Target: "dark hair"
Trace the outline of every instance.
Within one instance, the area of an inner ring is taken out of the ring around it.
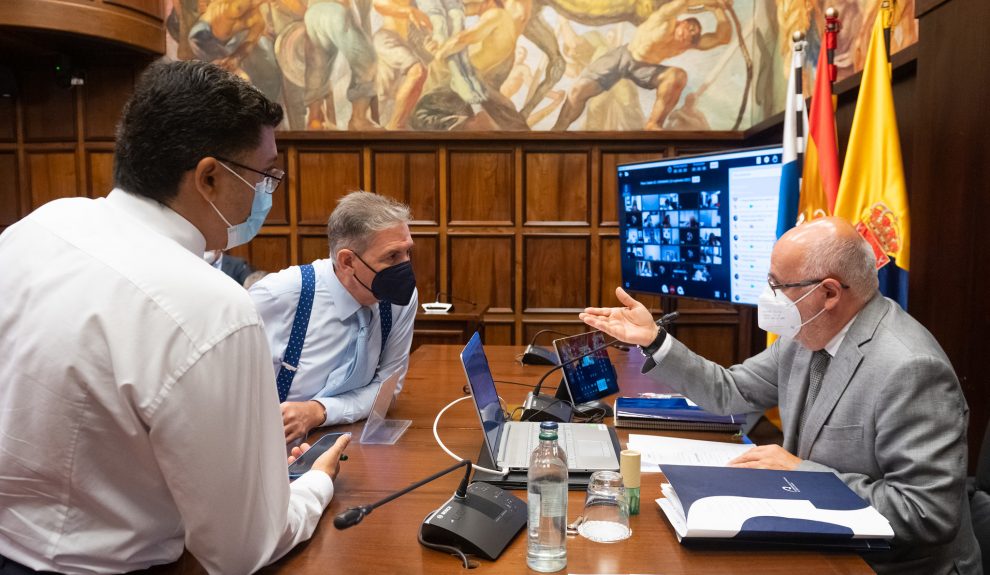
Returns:
[[[694,17],[689,17],[680,21],[682,22],[696,25],[697,32],[691,35],[691,42],[692,46],[697,46],[700,42],[702,27],[700,21]]]
[[[249,83],[213,64],[194,60],[173,62],[162,59],[152,64],[141,76],[130,99],[124,108],[117,130],[114,160],[114,186],[167,204],[177,195],[179,183],[185,172],[194,169],[202,158],[222,156],[234,158],[259,145],[263,126],[277,126],[283,118],[282,106],[271,101]]]

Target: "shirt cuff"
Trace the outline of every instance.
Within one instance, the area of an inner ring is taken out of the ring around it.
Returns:
[[[648,357],[642,369],[642,373],[646,373],[656,368],[662,361],[669,352],[672,346],[673,337],[668,333],[660,347],[652,356]]]
[[[332,398],[313,398],[313,401],[317,401],[323,405],[325,417],[323,422],[319,424],[319,427],[323,427],[328,425],[329,420],[331,411],[330,409],[330,405],[332,402]]]
[[[334,489],[333,480],[325,472],[317,470],[310,470],[303,474],[290,484],[291,491],[302,491],[307,492],[313,495],[324,509],[330,502],[334,494]]]

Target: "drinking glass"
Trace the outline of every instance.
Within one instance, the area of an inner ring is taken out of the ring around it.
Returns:
[[[578,533],[587,539],[597,542],[611,543],[623,540],[631,536],[632,532],[629,526],[628,504],[626,500],[621,474],[614,471],[597,471],[592,475],[589,483],[584,511],[584,522],[579,526]]]

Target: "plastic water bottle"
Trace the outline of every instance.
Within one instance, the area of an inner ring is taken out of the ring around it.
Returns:
[[[557,442],[557,422],[542,422],[540,426],[540,443],[531,456],[528,472],[528,535],[527,564],[531,569],[541,572],[556,572],[566,567],[566,533],[568,489],[568,472],[566,462],[566,455]]]

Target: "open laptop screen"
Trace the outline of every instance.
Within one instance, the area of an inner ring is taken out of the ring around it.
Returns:
[[[616,372],[610,360],[606,349],[602,349],[577,361],[565,364],[562,369],[566,383],[570,390],[575,404],[580,404],[599,399],[619,391]],[[562,363],[572,360],[594,349],[605,345],[604,335],[597,330],[553,341],[553,344]],[[557,397],[566,398],[566,391],[558,390]]]
[[[497,461],[497,451],[504,423],[504,417],[488,362],[478,333],[476,331],[461,353],[461,359],[472,395],[479,414],[481,425],[486,437],[485,442],[493,461]]]

